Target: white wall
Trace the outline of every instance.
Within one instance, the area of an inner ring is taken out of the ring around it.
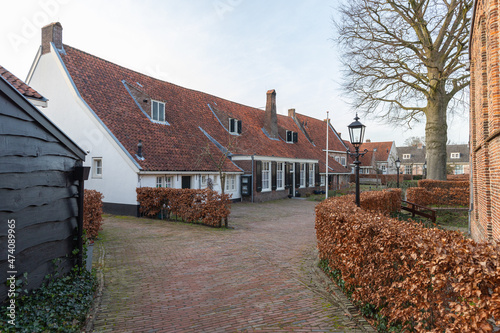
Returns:
[[[104,194],[104,202],[137,205],[135,189],[138,183],[138,169],[88,109],[75,92],[72,83],[67,77],[65,70],[58,57],[53,51],[41,56],[28,83],[31,86],[49,100],[47,108],[40,108],[41,111],[85,151],[89,151],[84,164],[86,166],[91,166],[93,157],[102,157],[102,178],[92,178],[92,172],[84,186],[88,189],[94,189]]]
[[[140,180],[139,187],[156,187],[156,177],[161,177],[172,176],[172,188],[182,188],[182,176],[191,176],[191,188],[196,189],[203,189],[207,187],[201,183],[201,176],[209,176],[213,178],[215,174],[217,177],[217,182],[214,186],[213,189],[221,194],[221,188],[220,179],[219,175],[214,173],[190,174],[163,174],[159,173],[157,174],[144,174],[140,175]],[[235,185],[235,190],[226,190],[225,193],[232,195],[231,199],[241,199],[241,193],[240,189],[241,185],[241,176],[238,174],[236,174]]]

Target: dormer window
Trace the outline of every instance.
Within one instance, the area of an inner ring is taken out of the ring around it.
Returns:
[[[298,142],[298,134],[297,132],[289,131],[287,129],[286,134],[286,142],[289,143],[294,143]]]
[[[152,101],[151,107],[152,107],[151,113],[151,117],[153,120],[161,122],[165,122],[165,103],[153,100]]]
[[[241,120],[238,120],[233,118],[229,118],[229,132],[232,134],[241,134],[242,130],[242,124]]]
[[[460,158],[460,153],[451,153],[451,157],[452,159],[456,159]]]
[[[411,154],[403,154],[403,159],[410,159],[411,158]]]

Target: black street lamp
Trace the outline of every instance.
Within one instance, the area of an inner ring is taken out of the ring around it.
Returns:
[[[399,188],[399,177],[401,162],[398,156],[398,158],[395,162],[396,167],[397,171],[397,188]]]
[[[359,153],[359,148],[363,141],[365,129],[365,125],[359,122],[359,118],[356,113],[355,121],[348,125],[349,135],[351,144],[355,147],[355,152],[353,153],[348,150],[347,149],[347,153],[351,156],[355,158],[355,163],[354,161],[355,166],[356,178],[356,204],[359,208],[360,204],[360,197],[359,174],[359,170],[361,162],[359,161],[359,157],[364,155],[369,151],[365,149],[363,153]]]

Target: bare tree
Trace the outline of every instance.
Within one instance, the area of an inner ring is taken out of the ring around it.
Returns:
[[[425,137],[413,136],[408,138],[404,141],[404,145],[407,146],[411,146],[416,147],[420,144],[424,145],[425,139]]]
[[[420,121],[425,116],[425,140],[427,152],[428,177],[432,179],[446,179],[447,110],[449,106],[460,103],[460,94],[469,84],[469,74],[465,70],[469,35],[470,17],[473,0],[345,0],[340,7],[340,19],[335,23],[338,31],[338,42],[343,48],[342,60],[346,70],[346,91],[355,97],[353,105],[357,109],[400,125],[405,124],[409,126],[416,121]]]

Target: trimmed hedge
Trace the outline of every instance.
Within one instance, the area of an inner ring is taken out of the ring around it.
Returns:
[[[360,195],[360,207],[365,210],[379,212],[385,214],[395,213],[400,210],[402,198],[402,189],[388,189],[381,191],[374,191],[362,192]]]
[[[403,331],[432,332],[490,332],[493,324],[500,325],[500,246],[486,243],[476,243],[457,232],[425,228],[416,223],[403,221],[389,217],[385,214],[356,207],[352,196],[330,198],[316,206],[316,230],[320,259],[328,263],[329,270],[337,273],[346,292],[364,309],[372,309],[375,313],[373,317],[386,319],[389,325]],[[384,197],[390,194],[380,193]]]
[[[212,190],[206,189],[200,190],[190,189],[157,188],[147,187],[136,189],[137,195],[137,200],[140,205],[140,212],[144,215],[150,217],[158,216],[161,212],[168,219],[172,214],[186,222],[196,222],[211,226],[221,227],[222,221],[226,221],[230,213],[230,195],[222,194]]]
[[[468,181],[448,181],[426,180],[420,180],[418,183],[419,187],[413,188],[408,188],[406,193],[407,201],[426,206],[433,205],[458,206],[468,206],[470,201],[469,187],[470,185]]]
[[[87,239],[94,239],[98,236],[98,232],[102,229],[102,220],[103,206],[102,201],[103,197],[102,193],[95,190],[84,190],[84,207],[83,226],[86,233]]]

